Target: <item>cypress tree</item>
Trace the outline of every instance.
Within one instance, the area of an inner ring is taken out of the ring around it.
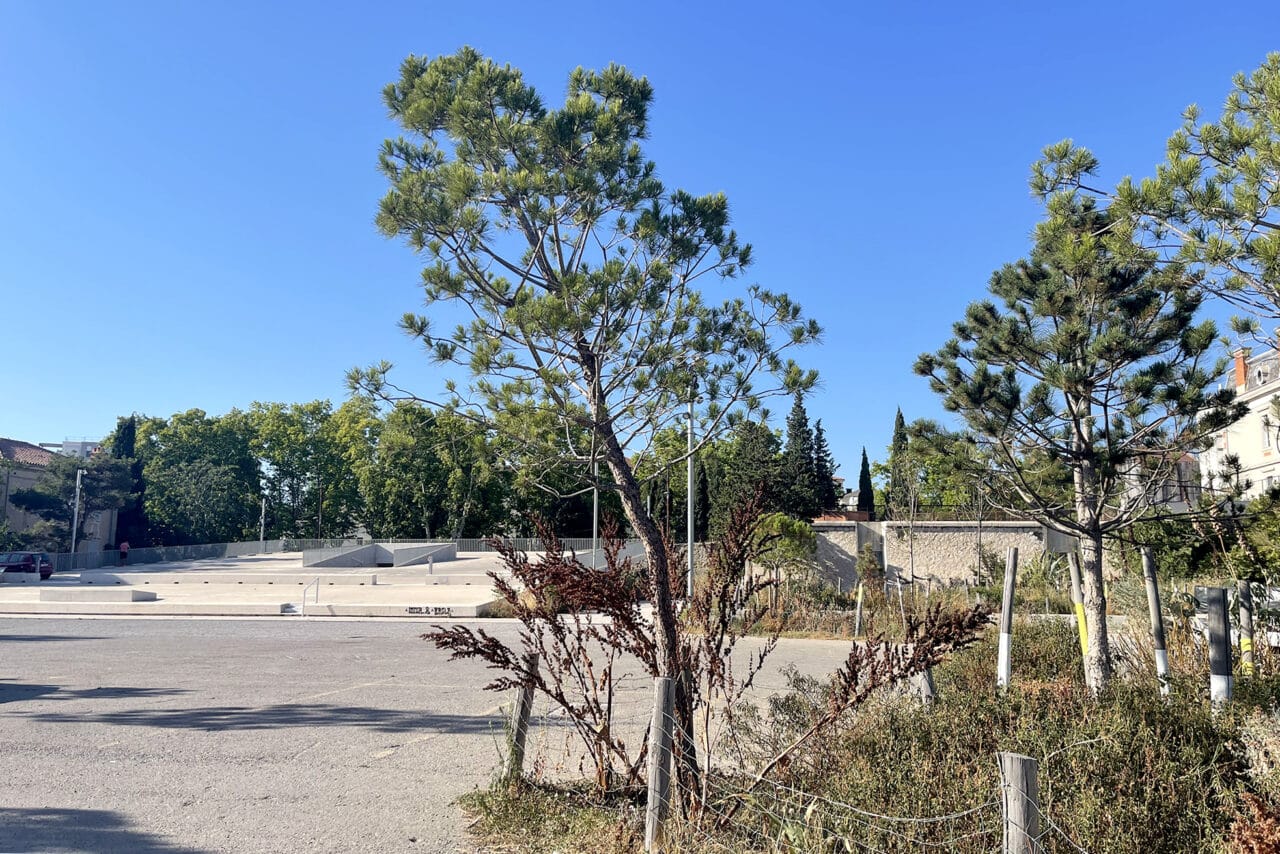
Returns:
[[[781,470],[783,493],[782,510],[797,519],[810,520],[822,510],[818,489],[818,479],[814,464],[814,439],[801,394],[797,393],[791,410],[786,421],[786,441],[782,455]]]
[[[821,510],[836,510],[839,498],[836,490],[835,473],[837,466],[832,455],[820,420],[817,420],[814,430],[814,464],[817,498]]]
[[[861,464],[858,483],[858,494],[857,511],[868,512],[870,520],[875,520],[874,488],[872,482],[869,462],[865,447],[862,450]]]
[[[899,406],[896,413],[892,440],[889,449],[889,480],[884,511],[884,519],[894,519],[898,511],[907,505],[907,495],[906,474],[904,470],[908,448],[908,437],[904,417]]]

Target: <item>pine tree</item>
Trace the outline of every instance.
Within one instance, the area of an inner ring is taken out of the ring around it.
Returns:
[[[908,437],[904,417],[900,408],[896,411],[892,440],[889,449],[888,467],[889,471],[889,481],[886,493],[886,504],[883,515],[885,519],[894,519],[906,507],[908,499],[905,466],[908,449]]]
[[[818,491],[818,481],[814,463],[814,439],[801,394],[797,393],[791,410],[786,421],[786,440],[781,463],[781,472],[783,493],[782,510],[797,519],[808,520],[819,514],[822,509]]]
[[[816,483],[816,493],[821,510],[836,510],[839,498],[836,490],[835,473],[837,466],[832,455],[820,420],[817,420],[814,430],[814,467]]]
[[[1211,358],[1217,331],[1212,321],[1196,322],[1202,298],[1195,290],[1196,275],[1175,262],[1160,266],[1152,254],[1135,263],[1128,253],[1117,255],[1103,239],[1114,219],[1091,200],[1055,196],[1030,257],[999,269],[989,283],[992,299],[971,304],[942,350],[920,356],[915,369],[990,449],[988,471],[1000,504],[1078,540],[1083,577],[1083,597],[1089,644],[1085,662],[1086,682],[1094,692],[1103,690],[1111,676],[1102,561],[1103,538],[1119,538],[1151,509],[1175,462],[1212,432],[1241,415],[1231,389],[1214,392],[1210,384],[1226,365]],[[1046,464],[1059,468],[1064,476],[1041,481]]]
[[[874,489],[872,481],[869,462],[865,447],[862,450],[861,465],[858,483],[858,494],[857,511],[868,512],[868,519],[874,521],[875,517]]]

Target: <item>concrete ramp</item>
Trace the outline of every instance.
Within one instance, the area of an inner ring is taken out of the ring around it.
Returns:
[[[456,559],[456,545],[452,543],[411,545],[392,545],[383,547],[389,552],[392,565],[396,567],[407,566],[426,565],[444,561],[452,561]]]
[[[354,546],[344,546],[326,549],[308,550],[303,552],[303,567],[391,567],[420,565],[456,559],[456,545],[451,542],[439,543],[373,544]]]

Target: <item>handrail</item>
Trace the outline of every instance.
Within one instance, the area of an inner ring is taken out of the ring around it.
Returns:
[[[307,583],[304,587],[302,599],[302,616],[306,617],[307,593],[310,588],[315,586],[315,603],[318,607],[319,600],[320,578],[318,576],[312,581]]]

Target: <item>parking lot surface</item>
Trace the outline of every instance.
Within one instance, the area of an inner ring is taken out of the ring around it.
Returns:
[[[499,760],[504,731],[499,706],[513,698],[482,690],[495,674],[476,661],[452,661],[418,637],[427,625],[414,621],[305,619],[122,619],[0,618],[0,852],[454,852],[475,850],[455,802],[462,793],[489,784]],[[847,642],[783,640],[757,685],[766,694],[785,688],[780,669],[791,665],[814,675],[832,671],[848,652]],[[529,748],[553,773],[558,759],[570,773],[577,764],[563,753],[574,741],[565,721],[539,703]],[[652,683],[638,672],[627,677],[615,708],[618,722],[642,740],[652,701]],[[483,627],[501,639],[514,640],[518,625],[491,619]],[[744,656],[759,642],[751,638],[743,643]]]

